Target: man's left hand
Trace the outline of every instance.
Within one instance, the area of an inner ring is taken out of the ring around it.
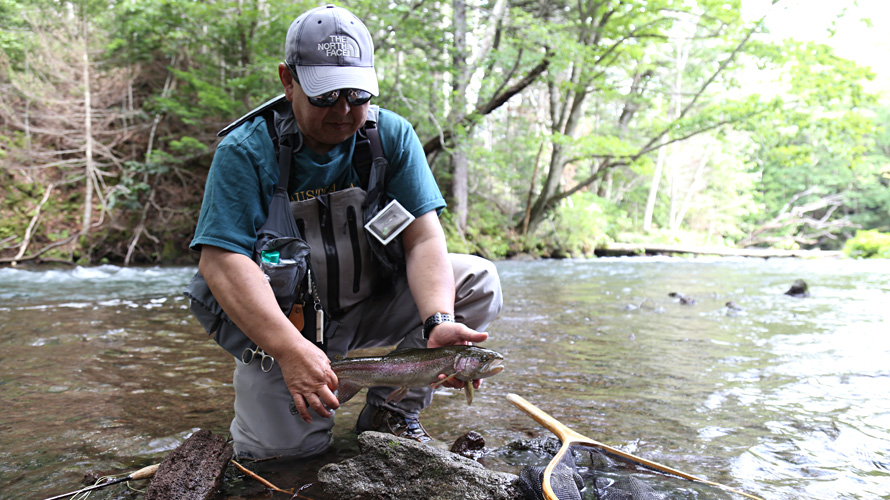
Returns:
[[[430,335],[427,345],[428,348],[432,348],[459,345],[470,345],[477,343],[484,342],[488,337],[488,333],[484,332],[478,332],[460,323],[441,323],[434,328]],[[465,386],[465,382],[452,377],[452,379],[442,385],[450,388],[461,389]],[[474,380],[473,383],[474,388],[479,388],[481,384],[481,380]],[[446,379],[446,375],[440,373],[439,380]]]

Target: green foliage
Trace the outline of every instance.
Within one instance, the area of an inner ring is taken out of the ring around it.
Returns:
[[[862,228],[890,231],[890,107],[885,105],[875,110],[875,121],[878,125],[870,136],[871,140],[867,153],[857,165],[851,185],[856,186],[846,195],[851,220]]]
[[[24,25],[24,21],[21,16],[21,10],[22,6],[16,0],[0,0],[0,17],[3,21],[0,25],[0,54],[4,54],[4,58],[9,58],[9,62],[17,66],[23,64],[24,58],[25,46],[21,31]]]
[[[854,237],[846,241],[843,248],[844,253],[853,258],[890,258],[890,233],[884,233],[874,230],[867,230],[865,231],[858,231]]]
[[[480,41],[493,28],[492,49],[483,60],[466,59],[472,75],[466,113],[519,82],[544,60],[547,71],[491,114],[455,121],[453,24],[451,4],[346,0],[341,3],[365,21],[374,36],[381,95],[373,101],[408,118],[423,142],[441,135],[451,138],[433,166],[442,187],[449,183],[448,148],[459,148],[470,159],[468,228],[458,231],[449,211],[441,217],[452,249],[498,258],[519,252],[558,256],[590,256],[597,245],[610,240],[733,244],[779,213],[792,197],[809,189],[811,198],[842,193],[845,204],[833,213],[867,229],[890,230],[890,112],[862,88],[871,72],[833,54],[827,47],[809,43],[770,43],[755,35],[735,60],[727,59],[749,32],[763,29],[740,18],[740,0],[637,0],[593,2],[510,3],[506,17],[489,26],[492,2],[468,3],[470,41]],[[96,116],[118,116],[119,129],[102,130],[103,147],[119,148],[116,161],[99,158],[111,220],[136,220],[151,193],[167,217],[181,217],[168,226],[189,227],[198,212],[181,193],[198,193],[218,128],[281,90],[276,71],[289,22],[316,2],[273,0],[118,0],[79,0],[65,4],[90,21]],[[66,64],[67,87],[57,82],[49,64],[36,64],[40,41],[63,61],[79,61],[76,28],[58,2],[50,0],[0,0],[0,91],[8,81],[36,81],[43,95],[68,95],[77,79],[77,64]],[[60,146],[57,140],[28,137],[17,123],[26,112],[24,95],[0,102],[0,169],[29,164],[23,151],[78,151],[79,144]],[[0,239],[21,235],[37,191],[8,176],[2,178]],[[690,139],[705,135],[714,149],[680,228],[667,229],[689,183],[689,159],[703,144]],[[660,185],[651,235],[638,234],[659,147],[669,141],[671,178]],[[60,238],[82,210],[83,192],[73,188],[48,204],[59,222],[41,230]],[[589,188],[544,209],[531,234],[518,236],[531,196],[552,200],[582,181]],[[184,246],[156,232],[163,244],[143,253],[167,260]],[[759,70],[775,72],[770,89],[749,92],[749,76]],[[82,178],[82,167],[42,170],[58,184]],[[126,246],[128,233],[107,231],[106,246]],[[152,155],[144,158],[150,129],[153,135]],[[130,92],[135,113],[115,113],[128,105]],[[681,71],[677,62],[681,50],[689,55]],[[115,93],[101,96],[101,90],[117,82]],[[32,113],[48,99],[33,99]],[[575,107],[581,111],[570,120],[565,119]],[[729,64],[711,80],[719,64]],[[43,34],[25,20],[36,20]],[[775,233],[793,237],[790,228]]]
[[[477,254],[490,259],[500,259],[508,255],[511,245],[504,218],[495,212],[489,211],[477,204],[470,211],[471,220],[468,220],[468,228],[463,235],[459,230],[452,211],[444,211],[441,217],[441,222],[445,231],[449,252]]]
[[[169,144],[171,151],[180,154],[195,154],[205,152],[209,149],[208,145],[193,137],[188,136],[184,136],[178,139],[171,140]]]
[[[552,257],[592,257],[597,246],[613,241],[618,234],[629,229],[630,225],[627,215],[613,204],[598,197],[591,193],[579,193],[566,199],[550,217],[547,223],[541,225],[536,236],[552,243]]]

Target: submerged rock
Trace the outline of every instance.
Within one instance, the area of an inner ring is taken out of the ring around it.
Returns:
[[[744,309],[732,301],[725,302],[726,311],[726,315],[732,317],[737,316]]]
[[[685,296],[684,294],[677,292],[671,292],[667,295],[678,300],[681,305],[695,305],[697,301],[693,297]]]
[[[509,449],[516,451],[527,451],[540,456],[552,457],[558,452],[562,445],[558,438],[552,437],[540,437],[529,439],[523,439],[510,442],[505,446]]]
[[[794,297],[804,298],[810,296],[807,283],[803,279],[795,280],[791,287],[784,294]]]
[[[360,499],[427,500],[512,500],[519,497],[516,475],[488,470],[474,460],[415,441],[377,432],[367,431],[358,436],[360,455],[336,464],[328,464],[319,470],[318,479],[327,494],[342,500]]]
[[[484,455],[485,449],[485,440],[480,434],[474,431],[470,431],[459,437],[454,443],[451,448],[451,452],[473,460],[477,460]]]

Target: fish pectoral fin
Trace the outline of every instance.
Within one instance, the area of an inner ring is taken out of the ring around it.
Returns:
[[[468,405],[472,405],[475,389],[473,385],[473,381],[471,380],[466,382],[465,388],[465,392]]]
[[[395,402],[399,402],[405,397],[409,390],[409,389],[406,385],[395,390],[389,395],[385,401],[385,403]]]
[[[340,404],[342,404],[346,402],[356,395],[362,388],[362,386],[354,382],[347,380],[340,380],[337,391],[337,397]]]
[[[444,384],[446,382],[456,377],[459,374],[456,372],[443,379],[438,381],[431,384],[431,387],[437,388]]]

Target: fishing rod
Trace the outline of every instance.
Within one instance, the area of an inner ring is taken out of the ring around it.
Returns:
[[[112,479],[105,482],[74,491],[44,499],[45,500],[58,500],[86,492],[103,488],[107,486],[120,483],[125,481],[147,479],[153,477],[160,464],[154,464],[138,470],[122,478]]]

